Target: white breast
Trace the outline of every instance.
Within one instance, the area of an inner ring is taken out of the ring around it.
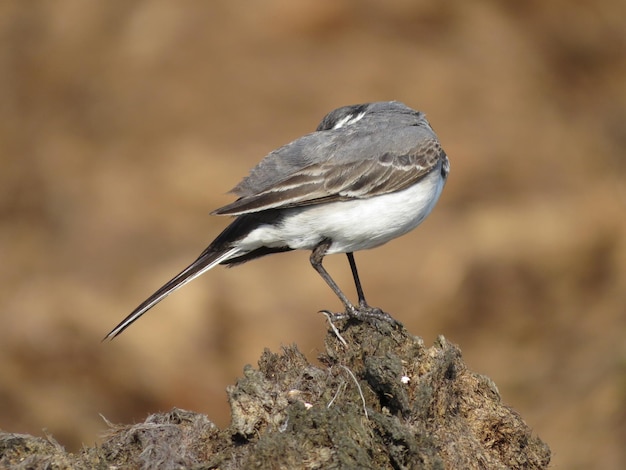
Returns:
[[[313,250],[323,239],[333,240],[327,254],[351,252],[376,247],[408,232],[418,226],[431,211],[439,198],[445,182],[438,167],[418,183],[401,191],[371,198],[337,202],[289,209],[285,209],[284,217],[278,225],[264,225],[254,230],[240,242],[240,249],[248,251],[264,246],[274,247],[287,246],[293,249]]]

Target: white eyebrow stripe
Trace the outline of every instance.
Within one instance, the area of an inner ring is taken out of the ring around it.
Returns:
[[[333,130],[341,128],[347,125],[350,125],[355,123],[360,120],[365,116],[366,112],[363,111],[357,115],[356,116],[352,114],[346,116],[340,120],[334,125]]]

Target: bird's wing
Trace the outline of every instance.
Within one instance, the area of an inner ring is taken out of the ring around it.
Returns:
[[[435,168],[439,162],[445,155],[437,139],[433,137],[422,138],[413,148],[402,153],[380,152],[357,159],[343,158],[335,158],[308,165],[294,171],[287,177],[255,192],[245,194],[236,201],[212,212],[217,215],[238,215],[271,209],[296,207],[343,200],[368,198],[401,190],[414,184]],[[355,150],[365,151],[365,148]]]

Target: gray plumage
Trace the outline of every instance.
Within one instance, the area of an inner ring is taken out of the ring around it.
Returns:
[[[368,198],[402,189],[416,182],[434,166],[440,158],[445,157],[438,140],[422,113],[414,110],[399,102],[384,102],[342,107],[330,113],[323,119],[316,132],[304,136],[270,153],[232,190],[240,199],[213,212],[216,215],[236,215],[273,208],[290,207],[357,198]],[[361,113],[365,113],[356,126],[350,126],[333,129],[334,124],[351,115],[357,116]]]
[[[378,246],[415,228],[432,210],[444,186],[449,169],[448,159],[424,114],[398,102],[392,101],[347,106],[334,110],[325,116],[315,131],[271,152],[231,191],[239,197],[235,202],[215,210],[212,214],[236,216],[235,220],[209,245],[193,263],[154,293],[105,337],[114,338],[167,295],[218,264],[237,264],[268,254],[297,249],[312,250],[311,263],[342,301],[348,315],[388,317],[385,313],[368,305],[364,298],[352,252]],[[355,307],[341,291],[321,264],[324,256],[333,253],[347,253],[359,298],[359,308]]]

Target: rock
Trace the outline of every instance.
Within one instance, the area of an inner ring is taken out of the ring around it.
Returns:
[[[223,469],[256,468],[491,469],[544,469],[550,461],[550,450],[531,430],[516,412],[502,403],[496,385],[486,377],[469,371],[463,362],[459,348],[440,337],[432,347],[426,348],[421,339],[410,335],[403,327],[377,321],[367,322],[341,321],[326,337],[326,353],[319,357],[321,365],[311,365],[295,346],[285,347],[280,354],[264,351],[256,369],[246,366],[243,377],[227,389],[232,419],[229,428],[220,430],[203,415],[178,409],[150,416],[143,424],[113,427],[102,445],[85,449],[79,455],[66,454],[58,444],[44,439],[5,433],[0,435],[0,465],[27,468],[106,468],[110,466],[144,468],[186,468]]]

